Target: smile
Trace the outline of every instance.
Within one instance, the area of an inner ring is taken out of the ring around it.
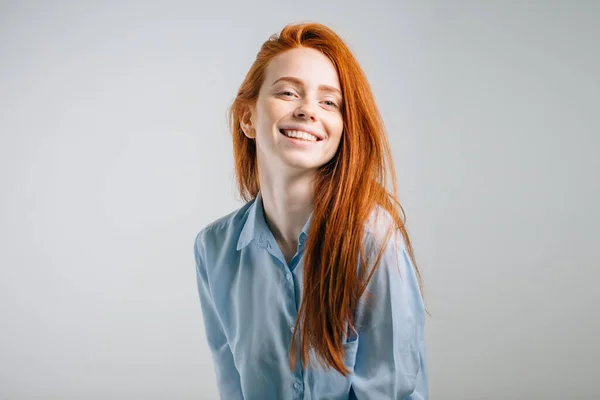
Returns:
[[[307,132],[302,131],[298,130],[294,130],[280,129],[280,133],[289,138],[313,142],[321,141],[323,139],[320,139],[316,136]]]

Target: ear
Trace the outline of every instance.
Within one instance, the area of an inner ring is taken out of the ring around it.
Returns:
[[[244,110],[240,123],[241,128],[246,136],[251,139],[255,139],[256,133],[253,123],[253,107],[249,106]]]

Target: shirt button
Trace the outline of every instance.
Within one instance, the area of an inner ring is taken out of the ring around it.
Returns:
[[[292,332],[293,334],[294,330],[294,326],[290,326],[290,332]]]
[[[300,385],[298,382],[295,382],[294,384],[294,388],[297,389],[299,389]]]
[[[291,280],[292,276],[291,273],[287,273],[286,275],[286,279],[289,280]]]

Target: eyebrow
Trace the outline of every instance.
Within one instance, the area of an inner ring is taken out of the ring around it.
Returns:
[[[273,82],[272,87],[276,84],[281,81],[287,81],[303,86],[304,82],[301,80],[297,78],[288,76],[284,76],[279,78]],[[338,93],[341,97],[342,95],[342,91],[337,88],[332,86],[326,85],[319,85],[319,90],[327,91],[332,92]]]

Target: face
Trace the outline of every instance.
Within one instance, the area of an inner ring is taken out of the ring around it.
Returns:
[[[332,159],[339,145],[343,129],[342,106],[343,100],[337,72],[330,60],[319,51],[309,48],[295,48],[280,54],[269,63],[265,73],[265,78],[260,90],[256,105],[249,110],[249,118],[242,122],[242,128],[247,136],[256,140],[259,169],[266,167],[269,171],[294,172],[314,171]]]

